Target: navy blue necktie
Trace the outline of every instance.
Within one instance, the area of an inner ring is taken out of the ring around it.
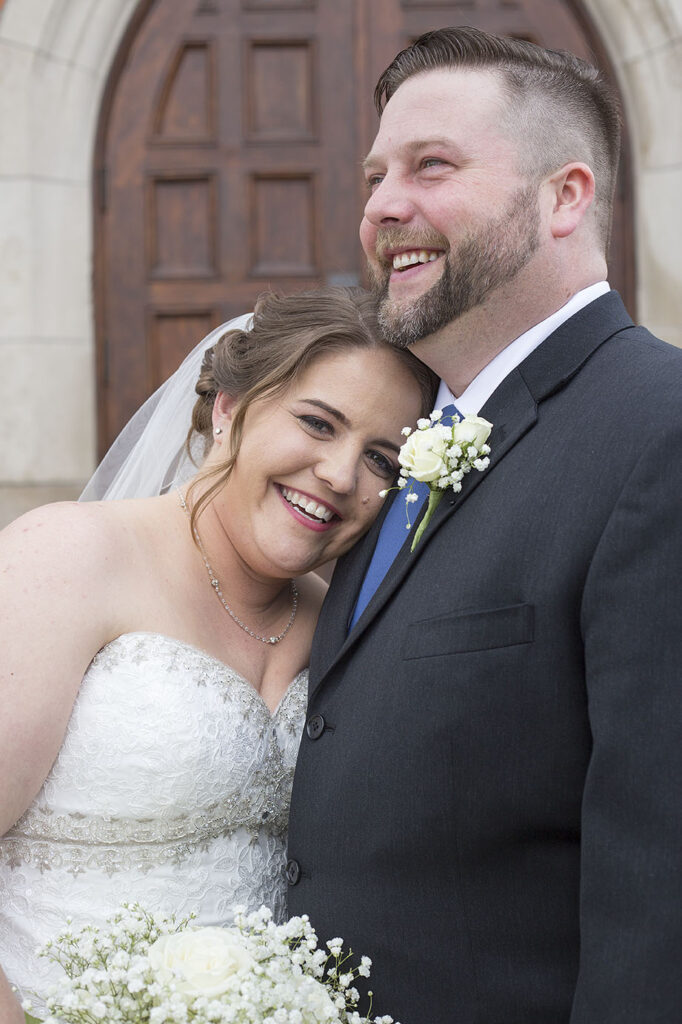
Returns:
[[[406,506],[403,492],[399,492],[395,497],[383,523],[371,561],[362,584],[349,626],[349,630],[353,628],[381,582],[408,536]],[[428,484],[413,481],[413,492],[418,496],[418,501],[410,505],[410,518],[413,524],[429,492]],[[449,405],[443,408],[443,418],[459,415],[454,405]]]

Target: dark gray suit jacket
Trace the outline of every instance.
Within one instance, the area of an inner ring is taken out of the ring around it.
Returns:
[[[505,379],[480,413],[492,422],[490,469],[467,476],[460,496],[442,502],[415,555],[405,546],[350,637],[345,629],[381,524],[339,564],[320,621],[311,664],[309,731],[303,738],[295,780],[290,826],[290,913],[308,912],[322,939],[338,935],[373,959],[374,1010],[417,1024],[681,1024],[682,1007],[682,353],[633,324],[613,291],[574,315]]]

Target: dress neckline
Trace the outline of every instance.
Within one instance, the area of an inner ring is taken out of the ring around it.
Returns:
[[[290,682],[276,707],[271,711],[269,705],[251,682],[234,668],[214,655],[195,645],[163,633],[147,630],[133,630],[121,634],[109,641],[102,647],[101,651],[129,637],[151,637],[187,651],[199,658],[210,663],[224,672],[228,673],[248,689],[253,698],[273,722],[292,693],[296,690],[296,684],[308,671],[307,667],[302,669]]]

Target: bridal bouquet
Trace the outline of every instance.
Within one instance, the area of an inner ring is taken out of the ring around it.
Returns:
[[[296,1024],[372,1024],[358,1013],[359,994],[354,984],[358,976],[368,977],[371,961],[364,956],[356,968],[349,967],[350,952],[344,953],[341,939],[332,939],[322,949],[307,916],[294,917],[281,927],[274,924],[266,907],[250,915],[236,911],[234,927],[193,927],[191,917],[179,922],[173,917],[150,913],[138,904],[126,904],[108,920],[106,929],[88,925],[76,932],[69,927],[42,948],[40,954],[61,965],[66,975],[46,999],[49,1016],[44,1024],[94,1024],[98,1021],[128,1024]],[[391,1017],[374,1018],[374,1024],[394,1024]],[[28,1001],[23,1008],[30,1013]]]

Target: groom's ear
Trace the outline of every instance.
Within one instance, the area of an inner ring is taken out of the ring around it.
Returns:
[[[573,233],[586,216],[588,210],[593,202],[595,193],[595,182],[593,173],[589,166],[583,163],[574,162],[565,165],[547,179],[553,204],[551,215],[551,230],[554,238],[563,238]]]
[[[237,404],[237,399],[223,391],[219,391],[216,396],[214,403],[212,417],[214,436],[216,440],[220,440],[222,435],[228,435],[231,427],[233,415]]]

